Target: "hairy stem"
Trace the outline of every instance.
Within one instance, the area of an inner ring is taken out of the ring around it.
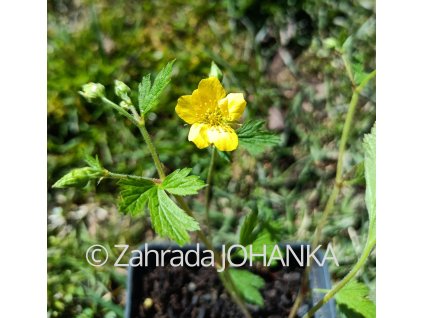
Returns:
[[[212,146],[212,151],[210,163],[208,171],[207,180],[206,196],[205,211],[207,227],[209,230],[210,226],[210,210],[211,198],[213,182],[214,169],[216,158],[217,151],[215,146]]]
[[[166,176],[163,166],[159,158],[158,154],[149,134],[147,130],[146,130],[144,117],[141,117],[140,121],[139,121],[138,125],[137,125],[142,135],[151,155],[159,175],[160,179],[164,180]]]
[[[157,183],[159,183],[162,181],[154,178],[143,177],[135,175],[122,174],[118,173],[114,173],[107,170],[106,174],[103,178],[117,179],[136,180],[145,180]]]
[[[115,103],[111,101],[105,97],[101,97],[102,102],[107,105],[111,107],[117,111],[120,114],[131,121],[134,125],[138,126],[137,120],[129,113],[123,108]]]
[[[316,228],[312,244],[312,249],[314,249],[318,244],[321,238],[322,231],[332,211],[340,191],[340,189],[343,183],[343,170],[344,158],[349,135],[353,121],[354,114],[357,106],[360,94],[370,80],[376,76],[376,69],[365,77],[360,85],[355,88],[350,102],[342,133],[341,139],[339,147],[335,180],[331,193],[326,204],[322,215]],[[308,281],[309,268],[307,268],[303,276],[300,292],[295,301],[290,313],[289,318],[295,317],[299,307],[304,297]]]
[[[320,240],[322,230],[327,221],[328,218],[333,209],[336,199],[338,195],[343,182],[343,172],[344,158],[347,144],[351,128],[353,121],[354,114],[358,103],[359,97],[362,91],[370,80],[376,76],[376,71],[373,71],[364,79],[360,85],[355,88],[350,102],[342,133],[339,149],[336,172],[335,181],[331,194],[328,200],[321,218],[316,230],[314,237],[313,244],[313,248],[317,245]]]

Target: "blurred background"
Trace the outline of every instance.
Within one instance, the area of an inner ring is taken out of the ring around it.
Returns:
[[[168,172],[183,167],[193,167],[193,173],[206,177],[209,155],[207,150],[199,150],[187,140],[188,129],[176,115],[174,109],[178,96],[192,93],[201,79],[207,77],[211,61],[215,61],[225,74],[224,85],[228,92],[244,92],[248,103],[244,119],[264,119],[268,128],[280,137],[280,144],[269,151],[253,156],[241,150],[233,153],[231,162],[219,158],[212,210],[213,225],[216,230],[215,241],[235,242],[238,219],[246,214],[248,206],[259,206],[262,213],[277,223],[282,241],[309,240],[330,192],[335,173],[337,148],[352,89],[341,55],[335,48],[342,46],[356,76],[375,69],[375,2],[370,0],[289,0],[269,1],[265,0],[215,1],[211,0],[127,1],[49,0],[48,6],[48,317],[123,317],[126,271],[109,265],[101,268],[89,267],[85,259],[85,251],[91,244],[129,244],[134,248],[143,242],[156,239],[148,218],[123,216],[116,208],[117,187],[114,182],[105,181],[85,189],[52,189],[51,185],[70,169],[82,166],[85,155],[98,155],[105,167],[116,172],[155,176],[155,169],[138,131],[109,108],[88,103],[77,94],[82,85],[90,81],[104,83],[109,98],[113,99],[113,80],[118,79],[125,82],[135,91],[142,76],[148,73],[156,74],[169,60],[176,59],[171,83],[154,112],[149,115],[147,124]],[[367,214],[364,202],[364,184],[344,188],[324,233],[324,243],[332,242],[341,266],[331,268],[334,282],[346,274],[362,249],[367,228]],[[364,133],[369,132],[375,120],[375,88],[373,83],[366,88],[359,102],[346,157],[345,172],[351,171],[363,158],[361,142]],[[359,278],[371,288],[374,297],[375,259],[374,255]],[[201,212],[202,195],[191,204]]]

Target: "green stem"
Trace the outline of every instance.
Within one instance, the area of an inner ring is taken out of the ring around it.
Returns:
[[[310,318],[325,304],[338,292],[348,283],[355,277],[358,272],[365,264],[368,257],[372,251],[376,243],[376,239],[367,244],[361,256],[357,262],[348,274],[333,288],[316,304],[309,311],[303,318]]]
[[[123,116],[130,120],[134,125],[138,126],[137,120],[129,113],[123,108],[115,103],[111,101],[105,97],[101,97],[102,102],[109,106],[113,108]]]
[[[376,69],[365,77],[361,83],[361,84],[354,89],[349,106],[342,133],[339,149],[335,181],[330,195],[326,204],[322,215],[316,228],[312,244],[312,249],[314,249],[318,244],[321,238],[322,231],[332,211],[341,188],[343,184],[343,166],[346,147],[353,120],[354,115],[360,94],[370,80],[376,76]],[[289,318],[295,317],[299,307],[304,297],[308,281],[309,268],[307,268],[303,276],[300,292],[296,299],[290,313]]]
[[[351,66],[347,59],[346,55],[343,53],[342,52],[341,57],[342,59],[349,78],[354,88],[356,85],[354,79],[353,72],[352,74]]]
[[[367,76],[361,83],[360,85],[355,88],[350,102],[342,133],[339,149],[335,181],[331,194],[328,200],[326,205],[322,216],[316,230],[313,242],[313,248],[317,245],[320,240],[322,230],[327,221],[328,218],[333,209],[336,199],[340,191],[340,189],[343,183],[343,172],[344,158],[346,150],[347,143],[353,121],[354,114],[358,103],[359,97],[362,91],[370,80],[376,76],[376,70],[367,75]]]
[[[104,178],[117,179],[136,180],[143,180],[159,183],[162,181],[154,178],[143,177],[135,175],[122,174],[118,173],[114,173],[107,170],[106,174],[104,177]]]
[[[137,125],[142,135],[152,157],[157,170],[160,178],[162,180],[164,180],[166,176],[163,166],[159,158],[158,154],[149,134],[145,126],[145,122],[144,117],[141,117],[139,122],[138,125]]]
[[[212,151],[210,163],[208,171],[207,180],[206,196],[205,211],[206,218],[207,228],[210,228],[210,211],[211,195],[212,191],[211,191],[213,184],[214,167],[215,165],[217,151],[215,146],[212,146]]]

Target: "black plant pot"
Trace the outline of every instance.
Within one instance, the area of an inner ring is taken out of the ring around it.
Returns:
[[[127,282],[127,293],[125,313],[125,318],[134,318],[139,317],[139,309],[142,305],[142,301],[148,295],[143,295],[144,284],[149,284],[143,279],[147,274],[156,268],[155,259],[155,255],[150,253],[148,259],[149,266],[129,266]],[[323,294],[314,289],[331,289],[331,282],[327,264],[320,266],[314,263],[311,266],[309,279],[310,283],[311,297],[308,301],[309,308],[316,303],[322,298]],[[197,246],[191,245],[182,247],[172,244],[163,244],[153,243],[148,245],[148,251],[155,250],[159,252],[167,250],[180,250],[185,254],[187,251],[196,250]],[[316,318],[336,318],[335,301],[332,299],[319,310],[314,316]],[[300,252],[301,246],[305,247],[309,244],[297,243],[289,244],[296,254]],[[323,253],[319,250],[315,255],[320,263],[323,259]],[[166,254],[164,258],[165,262],[169,264],[170,254]],[[138,248],[142,254],[145,250],[145,243]],[[203,258],[203,250],[200,246],[200,254]],[[280,248],[283,249],[287,244],[280,244]]]

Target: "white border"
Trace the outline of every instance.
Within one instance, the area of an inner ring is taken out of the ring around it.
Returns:
[[[417,1],[378,1],[377,8],[377,191],[378,198],[377,213],[377,311],[379,317],[410,317],[421,311],[421,288],[423,281],[421,270],[422,258],[420,250],[423,234],[423,190],[422,129],[423,55],[421,33],[423,29],[421,4]],[[2,286],[0,290],[3,313],[13,313],[21,317],[45,317],[46,311],[46,95],[46,1],[28,1],[2,2],[0,9],[0,28],[2,44],[0,63],[1,112],[0,116],[1,162],[1,212],[0,231],[2,248],[1,267]]]
[[[1,94],[0,105],[1,171],[0,176],[1,194],[0,241],[1,247],[0,272],[1,282],[0,295],[2,317],[45,317],[47,305],[47,245],[46,241],[47,225],[46,186],[46,86],[46,14],[47,10],[46,1],[28,1],[3,1],[0,5],[0,36],[1,42],[0,71],[0,88]]]
[[[417,317],[421,311],[423,303],[421,290],[423,281],[422,266],[423,260],[421,251],[423,234],[423,175],[422,138],[423,116],[422,112],[423,74],[423,49],[421,32],[423,28],[422,6],[420,1],[377,1],[377,8],[377,202],[377,317]]]

